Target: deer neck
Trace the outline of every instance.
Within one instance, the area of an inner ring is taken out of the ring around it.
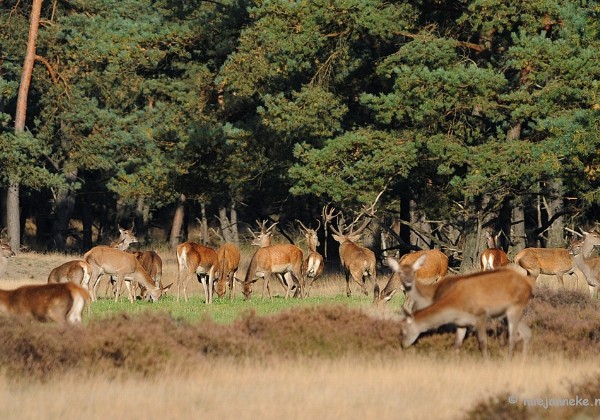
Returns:
[[[590,236],[589,234],[585,236],[583,243],[581,247],[581,251],[580,256],[581,254],[584,259],[590,257],[592,253],[594,248],[594,244],[590,241],[591,235]]]

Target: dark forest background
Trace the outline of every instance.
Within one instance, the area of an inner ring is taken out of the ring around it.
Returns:
[[[464,267],[470,267],[485,244],[483,230],[489,227],[500,233],[501,245],[512,254],[526,246],[564,246],[569,237],[565,228],[594,227],[600,195],[600,3],[593,1],[508,0],[416,1],[335,0],[292,1],[200,0],[45,0],[42,6],[24,130],[15,129],[18,93],[28,41],[32,2],[5,0],[0,2],[0,212],[6,240],[37,250],[83,251],[114,236],[118,225],[134,228],[145,241],[173,245],[188,239],[211,243],[208,227],[216,228],[225,240],[238,241],[247,226],[256,227],[255,220],[278,219],[281,230],[288,231],[296,218],[315,227],[324,205],[330,203],[351,217],[380,194],[368,244],[375,248],[399,246],[402,253],[414,248],[441,248]],[[11,185],[19,185],[18,238],[8,236],[15,230],[7,195]],[[201,226],[199,237],[187,237],[192,225]]]

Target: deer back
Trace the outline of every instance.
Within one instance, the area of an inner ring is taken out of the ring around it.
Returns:
[[[401,257],[400,262],[402,264],[412,265],[420,258],[424,255],[426,255],[426,259],[419,269],[416,272],[416,279],[425,283],[431,283],[445,276],[448,270],[448,257],[442,252],[436,249],[430,250],[423,250],[410,253]]]

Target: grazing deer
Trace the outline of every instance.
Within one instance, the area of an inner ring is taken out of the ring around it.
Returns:
[[[265,287],[270,299],[272,299],[269,284],[271,274],[275,274],[283,286],[286,290],[285,299],[289,297],[291,290],[296,289],[294,296],[302,296],[302,270],[303,254],[301,249],[292,244],[279,244],[271,245],[272,231],[276,224],[275,223],[267,229],[265,220],[263,223],[258,222],[262,232],[255,238],[252,244],[260,247],[255,253],[252,258],[244,280],[239,282],[242,284],[242,291],[246,300],[250,299],[252,292],[252,285],[260,278],[264,278],[263,289],[263,298]]]
[[[367,248],[359,245],[356,242],[360,240],[366,228],[370,222],[370,218],[365,217],[361,226],[355,229],[354,226],[364,214],[363,211],[350,225],[346,227],[343,220],[343,215],[339,214],[337,220],[337,228],[331,225],[334,239],[340,244],[339,249],[340,260],[345,273],[346,281],[346,292],[348,297],[351,297],[350,280],[350,276],[361,287],[363,294],[369,295],[365,285],[367,277],[373,284],[376,277],[376,258],[374,252]]]
[[[90,297],[89,292],[77,284],[70,282],[39,285],[32,285],[22,286],[13,290],[0,290],[0,312],[8,315],[28,317],[41,321],[53,321],[60,324],[81,324],[82,318],[82,311],[88,302],[88,315]]]
[[[485,232],[487,244],[488,248],[481,253],[480,258],[480,267],[481,271],[488,270],[492,270],[509,264],[509,258],[505,251],[497,247],[497,239],[500,233],[495,237],[491,229],[486,229]]]
[[[574,256],[575,265],[583,274],[588,284],[591,299],[598,293],[598,286],[600,286],[600,257],[587,258],[586,256],[591,255],[592,250],[589,244],[585,245],[585,240],[579,240],[573,242],[568,249],[569,253]]]
[[[214,281],[218,273],[218,256],[214,249],[192,242],[185,242],[177,246],[176,251],[178,264],[177,293],[177,300],[179,303],[181,287],[182,288],[185,301],[188,302],[187,287],[188,281],[190,276],[195,274],[203,286],[205,297],[205,303],[210,304],[212,300]]]
[[[216,284],[215,291],[219,297],[224,297],[226,290],[226,284],[229,291],[229,298],[232,298],[233,289],[241,257],[238,247],[232,243],[225,243],[217,250],[217,254],[219,265],[219,275]]]
[[[446,324],[454,324],[458,329],[454,347],[459,350],[466,333],[466,328],[471,327],[475,329],[482,354],[487,357],[487,345],[486,322],[488,318],[506,317],[508,322],[509,344],[509,356],[513,353],[514,346],[518,340],[522,340],[525,354],[532,331],[522,322],[523,311],[532,296],[534,281],[511,268],[507,267],[491,271],[486,271],[453,278],[446,278],[439,282],[430,305],[416,311],[411,315],[407,314],[401,322],[402,338],[402,346],[407,347],[413,344],[421,333],[434,329]],[[400,269],[404,269],[410,277],[411,266],[406,265]]]
[[[526,270],[528,275],[537,280],[540,274],[552,275],[556,276],[564,288],[564,283],[563,276],[567,273],[573,273],[576,277],[576,289],[578,286],[578,276],[575,270],[575,262],[573,257],[567,249],[559,248],[525,248],[516,255],[514,259],[514,263]],[[584,232],[583,245],[583,254],[586,258],[590,256],[594,246],[600,245],[600,234],[594,231],[590,232]]]
[[[132,243],[137,243],[139,242],[132,229],[124,229],[119,226],[118,227],[120,234],[119,238],[115,241],[111,242],[109,246],[112,248],[117,249],[123,251],[127,251],[129,247]],[[109,280],[106,285],[104,295],[107,296],[109,288],[111,288],[114,296],[116,292],[116,285],[117,279],[113,276],[109,276]]]
[[[15,254],[12,249],[8,243],[0,243],[0,277],[2,277],[6,271],[8,264],[8,258],[15,256]]]
[[[162,278],[163,263],[161,258],[156,251],[151,250],[149,251],[136,251],[132,253],[138,260],[143,268],[154,281],[154,285],[162,290],[163,294],[167,292],[172,285],[172,283],[165,287],[163,285],[161,280]],[[146,288],[141,287],[141,295],[143,299],[146,296],[147,292]],[[136,290],[137,285],[132,288]]]
[[[47,282],[50,283],[57,283],[72,282],[81,285],[89,285],[90,279],[92,274],[93,268],[90,264],[83,260],[72,260],[60,265],[60,266],[54,268],[49,274]]]
[[[301,227],[302,232],[306,239],[309,251],[307,257],[304,259],[302,267],[302,273],[304,277],[305,297],[308,297],[311,288],[315,280],[319,278],[323,272],[324,268],[324,260],[322,255],[317,250],[319,243],[317,232],[320,227],[320,220],[316,229],[310,229],[303,225],[302,222],[298,221]]]
[[[139,262],[135,255],[106,246],[97,246],[88,251],[84,256],[84,260],[92,266],[93,272],[90,280],[91,286],[87,288],[91,291],[92,301],[97,299],[96,293],[100,278],[104,274],[113,275],[117,276],[117,284],[115,296],[115,301],[118,301],[123,283],[125,280],[129,295],[130,302],[134,302],[133,291],[131,285],[131,281],[137,282],[145,287],[149,291],[152,301],[157,301],[164,291],[155,285],[153,280]]]

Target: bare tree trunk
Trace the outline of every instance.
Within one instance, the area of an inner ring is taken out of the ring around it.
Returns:
[[[170,236],[170,248],[175,249],[180,242],[182,229],[185,215],[185,208],[186,196],[182,193],[179,198],[177,206],[174,214],[172,226]]]
[[[148,228],[149,216],[150,210],[144,196],[139,196],[136,201],[136,206],[134,222],[135,233],[138,238],[146,238]]]
[[[32,75],[36,52],[36,44],[39,28],[42,0],[33,0],[30,23],[27,47],[18,94],[15,116],[15,134],[19,135],[24,132],[25,126],[28,94]],[[20,248],[20,237],[21,229],[20,225],[19,194],[20,184],[19,180],[15,178],[15,174],[9,174],[9,185],[6,203],[7,225],[11,248],[17,253]]]
[[[547,186],[548,188],[548,198],[545,204],[548,217],[549,220],[559,211],[563,210],[563,185],[561,179],[555,179],[548,182]],[[565,247],[564,236],[564,221],[563,217],[559,217],[551,223],[548,229],[548,240],[547,247]]]
[[[525,224],[525,216],[524,207],[522,203],[515,200],[512,209],[512,228],[510,234],[510,238],[513,245],[509,250],[508,254],[511,259],[519,252],[527,246]]]
[[[75,205],[75,192],[67,186],[67,187],[59,189],[56,193],[54,199],[54,216],[52,226],[52,244],[51,248],[59,250],[65,250],[67,235],[69,228],[69,224]],[[76,180],[77,176],[77,168],[73,171],[66,174],[66,178],[69,185],[73,184]]]
[[[206,213],[206,206],[204,202],[203,201],[200,203],[201,207],[201,217],[200,221],[201,237],[202,244],[206,246],[208,242],[208,225]]]
[[[232,202],[230,209],[230,230],[231,236],[230,241],[239,246],[238,222],[237,216],[237,212],[235,204],[235,202]]]

